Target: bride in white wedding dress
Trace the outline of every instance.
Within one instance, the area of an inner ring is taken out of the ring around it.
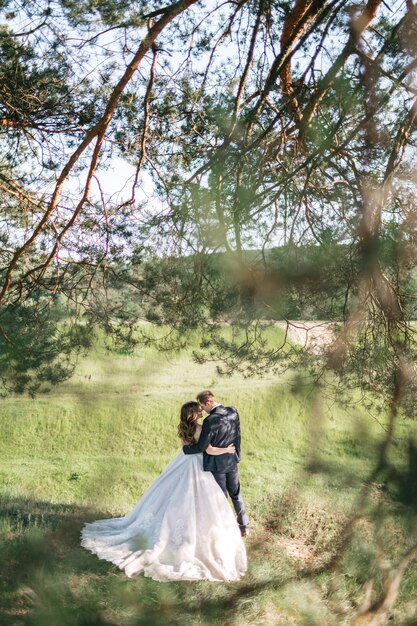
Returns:
[[[125,517],[101,520],[86,524],[81,533],[82,539],[81,544],[100,558],[112,562],[130,576],[140,573],[159,581],[174,580],[234,581],[243,576],[247,568],[246,551],[235,517],[224,494],[211,473],[203,470],[202,454],[185,455],[181,452],[169,464],[144,494],[132,510]],[[183,443],[188,444],[198,440],[202,428],[197,422],[201,414],[198,402],[188,402],[182,406],[178,433]],[[206,452],[214,455],[236,452],[233,445],[226,448],[209,447]]]

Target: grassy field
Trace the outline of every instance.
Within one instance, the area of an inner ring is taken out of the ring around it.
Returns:
[[[107,351],[102,342],[81,361],[74,377],[62,386],[36,398],[12,397],[2,400],[0,430],[0,624],[42,626],[222,625],[226,626],[321,625],[352,624],[364,595],[364,583],[373,577],[373,600],[381,596],[385,576],[394,570],[400,556],[416,541],[415,512],[380,482],[368,485],[361,518],[355,522],[355,537],[342,549],[345,525],[356,505],[373,465],[385,430],[360,407],[344,411],[335,401],[318,396],[309,384],[293,386],[291,375],[219,378],[214,364],[197,365],[190,356],[196,339],[191,336],[187,349],[178,354],[160,353],[148,346],[129,356]],[[176,430],[180,405],[208,386],[224,404],[235,404],[241,413],[243,458],[240,468],[242,489],[252,522],[252,535],[247,541],[250,569],[244,580],[235,584],[205,583],[160,583],[140,577],[128,580],[122,573],[79,547],[79,533],[84,521],[126,513],[179,449]],[[391,624],[417,624],[417,567],[413,563],[405,571],[399,596],[390,612]],[[402,418],[398,428],[394,457],[399,469],[407,467],[408,436],[415,431],[414,424]],[[275,328],[271,341],[278,341],[281,331]]]

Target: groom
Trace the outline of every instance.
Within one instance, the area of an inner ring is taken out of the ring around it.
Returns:
[[[237,464],[240,460],[240,424],[238,412],[234,407],[225,407],[216,401],[211,391],[205,390],[197,394],[197,400],[202,408],[208,415],[204,420],[200,437],[197,443],[183,446],[183,453],[188,454],[203,452],[203,466],[205,471],[211,471],[215,479],[227,498],[227,493],[231,497],[242,536],[249,536],[249,531],[248,527],[249,523],[240,491]],[[234,443],[236,450],[235,454],[223,454],[218,456],[208,455],[205,451],[210,442],[215,447],[226,447]]]

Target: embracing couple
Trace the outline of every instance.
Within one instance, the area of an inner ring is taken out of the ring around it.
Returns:
[[[238,411],[233,407],[226,407],[217,402],[211,392],[207,390],[198,394],[197,401],[186,402],[181,408],[178,433],[184,448],[162,472],[127,516],[97,521],[86,525],[82,531],[82,545],[102,558],[112,562],[130,576],[143,572],[147,576],[157,580],[238,580],[247,569],[246,552],[242,537],[248,535],[248,519],[240,491],[237,464],[240,459],[240,425]],[[201,426],[198,422],[204,410],[208,414]],[[232,513],[228,500],[229,495],[237,516]]]

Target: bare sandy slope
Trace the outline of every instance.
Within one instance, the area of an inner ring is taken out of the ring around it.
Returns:
[[[335,334],[331,324],[325,321],[280,321],[275,324],[284,330],[287,330],[289,339],[293,342],[304,347],[315,354],[319,353],[331,345],[335,339]]]

